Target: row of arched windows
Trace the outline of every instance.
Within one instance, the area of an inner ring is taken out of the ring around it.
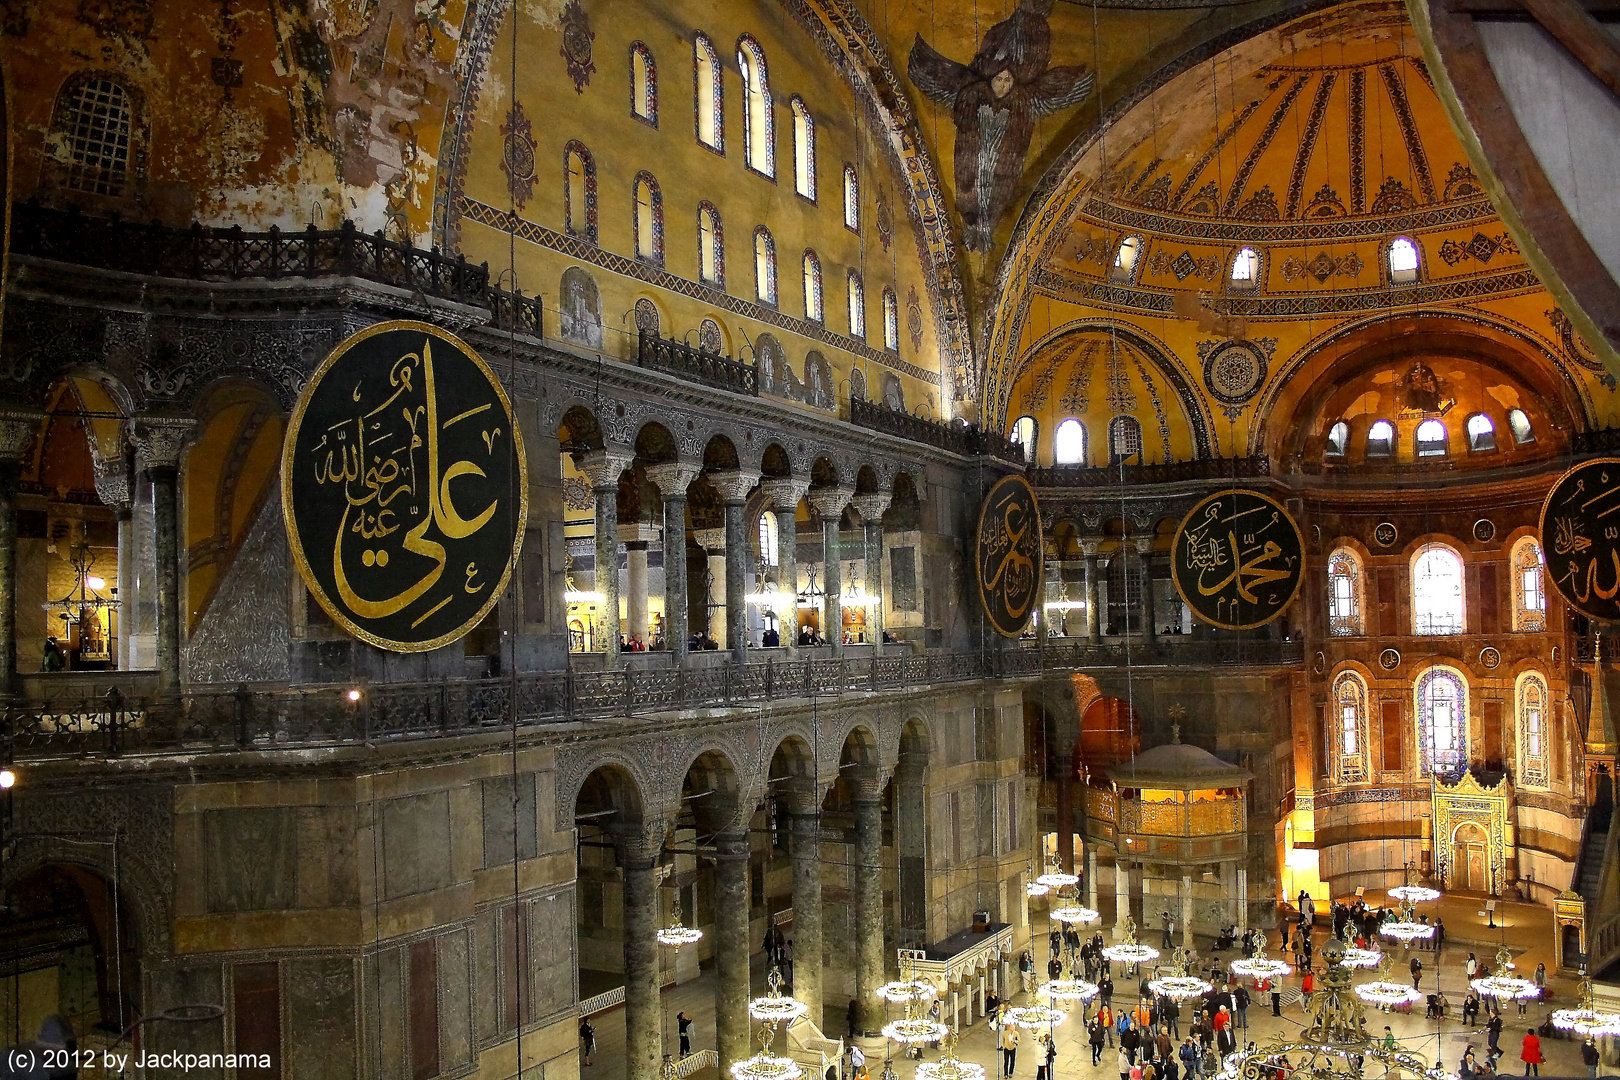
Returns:
[[[1417,243],[1408,237],[1398,236],[1389,241],[1383,251],[1390,285],[1414,284],[1419,279],[1420,259]],[[1261,254],[1254,247],[1242,246],[1234,253],[1227,265],[1227,286],[1230,291],[1241,292],[1258,291],[1262,280]],[[1127,283],[1137,281],[1139,266],[1148,245],[1141,235],[1131,235],[1122,238],[1117,245],[1109,276],[1116,281]]]
[[[1441,542],[1422,546],[1410,561],[1412,634],[1418,636],[1454,635],[1468,632],[1464,561],[1457,551]],[[1342,546],[1331,553],[1327,562],[1329,635],[1346,637],[1366,635],[1365,570],[1356,551]],[[1547,626],[1543,555],[1538,543],[1532,537],[1523,537],[1511,548],[1513,632],[1543,633]]]
[[[751,35],[744,35],[738,40],[736,56],[743,97],[743,158],[748,168],[770,179],[776,176],[774,101],[763,47]],[[693,73],[695,134],[702,144],[722,154],[725,150],[724,73],[718,52],[708,36],[700,32],[693,37]],[[813,203],[817,200],[816,161],[816,125],[806,103],[796,94],[788,100],[792,117],[793,161],[795,192]],[[657,66],[651,49],[639,40],[630,47],[631,114],[656,128],[659,121]],[[846,164],[844,171],[844,216],[846,228],[860,230],[859,180],[853,165]]]
[[[1419,774],[1454,775],[1467,767],[1469,759],[1469,685],[1462,671],[1438,664],[1425,670],[1414,683],[1412,701]],[[1371,724],[1368,685],[1359,671],[1347,670],[1335,677],[1329,694],[1329,731],[1322,734],[1331,742],[1331,778],[1343,784],[1369,781],[1373,772],[1369,732]],[[1551,708],[1547,682],[1538,672],[1524,672],[1516,680],[1514,697],[1517,785],[1546,788],[1551,778],[1550,760],[1554,751],[1550,729]],[[1399,730],[1385,730],[1378,733],[1383,743],[1380,765],[1384,771],[1397,771],[1403,766]]]
[[[1419,422],[1414,434],[1414,451],[1417,458],[1443,457],[1448,453],[1448,431],[1443,421],[1432,417]],[[1397,449],[1397,430],[1393,422],[1379,418],[1368,427],[1364,452],[1367,458],[1387,458],[1395,456]],[[1483,452],[1497,449],[1495,424],[1489,414],[1481,412],[1470,415],[1464,423],[1469,452]],[[1515,445],[1525,445],[1535,441],[1535,434],[1528,416],[1521,408],[1508,410],[1507,423]],[[1350,438],[1350,427],[1347,421],[1339,420],[1330,428],[1325,450],[1326,457],[1343,457],[1347,455]]]
[[[1058,465],[1085,466],[1089,464],[1088,432],[1081,421],[1072,417],[1059,422],[1053,434],[1053,460]],[[1134,458],[1137,463],[1145,463],[1142,458],[1142,432],[1140,423],[1134,416],[1117,416],[1111,419],[1108,430],[1109,464],[1129,463]],[[1034,462],[1039,438],[1039,422],[1032,416],[1026,415],[1017,419],[1012,426],[1009,438],[1023,447],[1026,462]]]
[[[596,168],[593,155],[583,144],[573,140],[565,147],[565,184],[564,211],[566,232],[594,245],[598,240]],[[665,258],[665,231],[663,197],[657,179],[644,170],[636,175],[633,186],[633,246],[636,259],[661,267]],[[723,289],[726,283],[724,233],[718,209],[705,199],[697,207],[699,281]],[[760,304],[779,307],[778,263],[774,237],[763,224],[754,230],[753,242],[755,294]],[[821,261],[814,249],[806,249],[802,258],[804,318],[810,322],[825,323],[824,285]],[[845,276],[849,336],[864,340],[866,335],[864,278],[852,267]],[[898,299],[893,287],[885,286],[881,294],[884,348],[899,351]]]

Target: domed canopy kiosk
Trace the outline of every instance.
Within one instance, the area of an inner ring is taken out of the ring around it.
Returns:
[[[1179,921],[1183,945],[1191,946],[1193,922],[1214,924],[1232,918],[1241,926],[1247,923],[1247,826],[1244,787],[1254,776],[1248,770],[1228,763],[1202,748],[1180,742],[1180,724],[1173,725],[1173,740],[1106,769],[1110,785],[1089,784],[1085,799],[1085,828],[1089,841],[1114,848],[1116,855],[1116,928],[1122,928],[1130,909],[1130,872],[1133,866],[1141,870],[1144,924],[1152,926],[1156,917],[1169,918],[1171,898],[1179,897]]]

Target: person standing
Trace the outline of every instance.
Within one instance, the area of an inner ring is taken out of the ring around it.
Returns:
[[[1539,1038],[1533,1029],[1526,1029],[1526,1033],[1522,1041],[1521,1050],[1521,1059],[1525,1065],[1525,1077],[1534,1075],[1539,1077],[1539,1066],[1543,1061]]]
[[[856,1029],[858,1017],[858,1002],[853,998],[849,1001],[846,1015],[847,1033],[849,1039],[854,1040],[856,1033]]]
[[[1499,1049],[1499,1040],[1503,1025],[1503,1021],[1498,1010],[1493,1008],[1486,1024],[1488,1047],[1494,1051]]]
[[[1314,990],[1314,971],[1311,967],[1307,966],[1302,977],[1301,989],[1303,1010],[1309,1011],[1311,999]]]
[[[1037,1070],[1037,1080],[1055,1080],[1054,1066],[1056,1053],[1055,1048],[1055,1040],[1049,1035],[1043,1038],[1044,1050],[1041,1064]]]
[[[1394,1052],[1399,1047],[1389,1025],[1386,1025],[1384,1029],[1383,1045],[1385,1050]]]
[[[1019,962],[1019,970],[1021,975],[1024,992],[1028,994],[1033,992],[1034,986],[1034,967],[1032,958],[1028,950],[1024,950]]]
[[[1470,952],[1464,966],[1466,979],[1471,981],[1477,977],[1479,965],[1474,953]]]
[[[1201,1074],[1200,1052],[1190,1033],[1179,1049],[1178,1054],[1187,1080],[1198,1080]]]
[[[1250,995],[1247,988],[1239,981],[1234,991],[1237,1023],[1247,1031],[1247,1010],[1251,1001]]]
[[[1121,1080],[1131,1080],[1131,1072],[1134,1066],[1125,1049],[1121,1047],[1118,1053],[1117,1066]]]
[[[676,1019],[677,1023],[679,1043],[679,1055],[683,1059],[691,1054],[692,1019],[682,1011],[677,1013]]]
[[[581,1046],[581,1053],[584,1065],[593,1066],[596,1052],[596,1042],[594,1026],[589,1022],[588,1017],[582,1017],[579,1029],[579,1035]]]
[[[1581,1050],[1581,1055],[1583,1063],[1587,1068],[1589,1080],[1596,1080],[1600,1061],[1599,1051],[1592,1036],[1588,1036],[1583,1043]]]
[[[1003,1077],[1010,1077],[1014,1076],[1014,1071],[1018,1041],[1018,1028],[1012,1024],[1004,1023],[1001,1030],[1000,1045],[1003,1056]]]
[[[866,1057],[863,1050],[856,1043],[851,1042],[848,1049],[849,1063],[849,1074],[850,1080],[867,1080]]]
[[[1102,1051],[1104,1046],[1105,1036],[1104,1030],[1106,1026],[1102,1021],[1100,1016],[1093,1017],[1088,1025],[1088,1040],[1091,1050],[1092,1059],[1091,1063],[1094,1068],[1099,1064]]]
[[[1433,936],[1433,949],[1438,955],[1443,946],[1445,935],[1445,930],[1442,917],[1437,916],[1434,923],[1435,927],[1435,932]]]
[[[1413,982],[1413,986],[1414,990],[1418,990],[1423,968],[1422,962],[1415,955],[1411,958],[1409,967]]]

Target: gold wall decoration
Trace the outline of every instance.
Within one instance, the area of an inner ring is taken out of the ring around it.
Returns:
[[[332,351],[303,389],[287,429],[282,456],[282,500],[293,558],[312,595],[338,624],[360,640],[397,652],[426,651],[457,640],[479,625],[503,593],[519,554],[527,511],[526,462],[512,407],[497,377],[477,353],[453,335],[424,322],[398,321],[378,324],[349,336]]]
[[[982,607],[993,628],[1004,637],[1018,637],[1028,626],[1039,590],[1044,553],[1041,534],[1041,523],[1033,489],[1022,476],[1008,475],[992,486],[983,503],[976,536],[977,579]]]
[[[1247,629],[1265,625],[1285,613],[1302,584],[1305,558],[1303,536],[1285,507],[1265,495],[1245,489],[1229,489],[1206,497],[1190,510],[1177,529],[1171,554],[1172,578],[1182,599],[1202,621],[1227,629]]]
[[[1620,508],[1620,457],[1592,459],[1572,467],[1554,484],[1543,504],[1539,527],[1547,579],[1573,608],[1591,618],[1604,622],[1620,621],[1620,519],[1607,516]]]
[[[1507,871],[1516,841],[1513,833],[1511,789],[1505,777],[1492,788],[1484,788],[1471,773],[1465,771],[1455,784],[1448,785],[1437,778],[1434,782],[1432,796],[1432,842],[1435,874],[1447,888],[1465,887],[1470,891],[1500,893],[1507,884]],[[1482,882],[1469,879],[1470,868],[1455,866],[1454,851],[1458,830],[1467,825],[1475,825],[1484,837],[1484,869],[1488,870],[1488,879]]]

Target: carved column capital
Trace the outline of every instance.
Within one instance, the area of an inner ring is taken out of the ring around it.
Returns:
[[[661,529],[658,525],[651,523],[630,523],[619,525],[619,539],[628,548],[635,544],[643,548],[658,540],[661,534]]]
[[[892,503],[892,492],[877,493],[854,495],[851,501],[864,522],[868,524],[879,524],[883,515]]]
[[[836,520],[850,503],[854,495],[854,487],[829,487],[817,489],[811,489],[807,496],[809,503],[819,516],[826,520]]]
[[[10,408],[0,408],[0,461],[14,463],[19,461],[32,444],[40,429],[45,414],[34,410]]]
[[[1155,539],[1153,535],[1139,536],[1132,537],[1132,539],[1136,552],[1144,561],[1152,554]]]
[[[714,486],[723,504],[731,505],[744,503],[752,490],[759,482],[760,472],[737,469],[713,472],[709,474],[710,483]]]
[[[799,777],[785,785],[781,789],[786,801],[788,815],[796,817],[819,817],[825,797],[831,787],[831,783],[818,783],[807,777]]]
[[[856,802],[880,802],[891,771],[880,766],[864,765],[847,770],[844,777],[850,789],[852,800]]]
[[[159,468],[178,468],[182,454],[195,433],[197,422],[191,417],[145,416],[134,418],[131,425],[131,440],[135,447],[138,467],[143,471]]]
[[[1089,537],[1078,537],[1077,544],[1085,558],[1089,560],[1097,558],[1103,539],[1099,537]]]
[[[795,478],[780,478],[763,480],[761,487],[772,510],[782,513],[796,511],[799,502],[804,499],[809,489],[809,481]]]
[[[707,529],[693,529],[691,535],[707,554],[719,556],[725,554],[725,530],[721,528],[711,528]]]
[[[128,513],[132,504],[132,494],[127,462],[125,457],[103,458],[99,455],[93,455],[94,460],[95,484],[97,495],[103,504],[122,514]]]
[[[677,498],[684,498],[690,485],[702,471],[702,464],[677,461],[646,466],[645,473],[648,480],[656,486],[664,499]]]
[[[587,476],[593,492],[600,493],[607,491],[617,492],[620,475],[629,467],[635,456],[631,449],[619,447],[610,447],[605,449],[589,451],[579,457],[577,467]]]
[[[670,821],[662,817],[654,817],[648,819],[627,821],[614,825],[608,830],[615,848],[615,853],[621,865],[649,865],[656,862],[661,856],[670,826]]]

